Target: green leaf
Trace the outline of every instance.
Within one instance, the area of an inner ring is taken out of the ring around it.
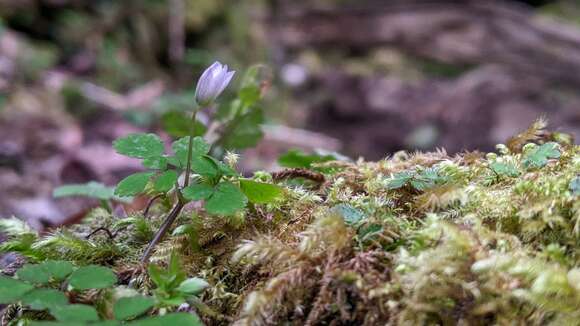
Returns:
[[[212,178],[218,175],[219,171],[219,168],[214,161],[207,155],[201,156],[193,156],[191,163],[192,167],[192,171],[202,176],[208,177]]]
[[[143,192],[148,182],[150,177],[155,174],[151,172],[142,172],[133,174],[120,181],[115,190],[115,194],[119,196],[133,196]]]
[[[358,236],[361,242],[372,240],[378,237],[383,231],[383,227],[379,224],[371,224],[364,228],[361,228],[358,233]]]
[[[205,289],[210,286],[208,282],[205,280],[200,278],[194,277],[195,278],[191,278],[187,279],[181,283],[177,289],[178,291],[186,293],[193,295],[196,295],[200,293]]]
[[[113,320],[107,320],[103,321],[95,322],[90,323],[90,326],[120,326],[122,325],[121,322]]]
[[[21,299],[24,304],[29,306],[35,310],[42,310],[68,304],[68,300],[64,293],[53,289],[48,289],[40,288],[31,291],[25,294]]]
[[[164,283],[164,276],[163,272],[160,267],[154,264],[150,264],[148,267],[148,272],[149,276],[153,282],[157,287],[161,287]]]
[[[173,251],[170,258],[169,265],[167,270],[167,274],[169,280],[176,286],[186,279],[186,274],[181,263],[180,256]]]
[[[264,121],[263,115],[261,109],[255,108],[232,121],[227,127],[227,131],[222,141],[224,148],[229,149],[242,149],[255,146],[263,136],[263,133],[260,126]]]
[[[180,162],[178,158],[174,156],[170,156],[166,158],[167,163],[175,167],[182,168],[181,162]]]
[[[132,297],[127,297],[121,298],[115,302],[113,308],[113,312],[115,319],[122,320],[131,319],[139,316],[143,314],[153,307],[155,303],[153,299],[149,297],[139,296]]]
[[[207,199],[213,194],[214,190],[215,189],[211,186],[206,184],[193,184],[183,189],[182,193],[184,197],[185,198],[189,200],[200,200]]]
[[[162,124],[163,128],[167,133],[173,137],[178,138],[188,136],[191,134],[191,117],[181,112],[173,111],[165,113],[162,117]],[[197,120],[196,119],[194,130],[194,136],[202,136],[206,133],[207,129],[204,124]]]
[[[493,162],[490,166],[491,169],[500,176],[515,177],[519,176],[519,172],[516,167],[512,164],[505,163],[501,162]]]
[[[205,203],[205,208],[210,214],[221,215],[230,215],[245,207],[247,199],[237,186],[229,182],[221,182],[216,187],[212,195]]]
[[[278,158],[278,164],[281,166],[291,168],[309,168],[315,163],[321,163],[338,159],[336,156],[328,154],[326,155],[312,154],[308,154],[296,149],[292,149],[287,152]]]
[[[405,171],[406,172],[395,173],[387,183],[387,189],[391,190],[398,189],[404,186],[412,179],[413,175],[412,173]]]
[[[75,196],[82,196],[104,200],[108,200],[114,198],[114,188],[106,186],[101,183],[91,181],[87,183],[83,184],[71,184],[65,185],[58,187],[53,190],[53,197],[57,198]]]
[[[250,202],[260,204],[272,203],[282,196],[283,192],[282,188],[276,185],[272,184],[253,181],[254,180],[240,179],[240,187],[243,192]]]
[[[39,284],[44,284],[48,283],[50,279],[50,273],[46,270],[45,266],[41,265],[26,264],[16,272],[17,277],[22,280],[32,283]]]
[[[257,103],[260,99],[262,95],[261,87],[262,83],[265,79],[265,72],[267,75],[267,68],[262,65],[254,65],[247,70],[242,78],[241,86],[238,92],[238,100],[234,102],[239,102],[239,106],[244,109],[252,106]]]
[[[79,304],[74,304],[72,305],[61,306],[55,307],[50,309],[50,313],[59,321],[68,322],[88,322],[99,321],[99,317],[97,312],[95,308],[91,306],[87,305]]]
[[[332,210],[340,215],[344,220],[346,224],[351,225],[356,224],[366,218],[363,212],[356,208],[355,208],[348,204],[339,204],[333,207]]]
[[[170,259],[169,265],[167,269],[163,270],[154,264],[150,264],[148,269],[151,280],[155,283],[158,288],[165,290],[172,290],[176,288],[179,284],[187,278],[187,276],[179,260],[179,256],[172,252]]]
[[[69,279],[69,284],[74,288],[78,290],[95,289],[99,289],[111,287],[113,285],[117,282],[117,278],[113,271],[108,268],[102,266],[92,265],[82,267],[73,272]]]
[[[12,303],[17,300],[25,294],[35,288],[32,285],[0,274],[0,304],[7,304]]]
[[[151,157],[148,157],[144,159],[143,158],[142,165],[146,168],[151,169],[162,170],[166,169],[168,161],[166,157],[160,156],[155,156]]]
[[[178,176],[177,172],[173,170],[170,170],[163,173],[158,177],[157,178],[154,183],[154,190],[161,192],[166,192],[170,190],[174,185],[177,180]]]
[[[569,189],[571,192],[573,196],[579,196],[580,194],[580,176],[577,176],[571,180],[569,185]]]
[[[172,236],[187,235],[189,240],[189,244],[191,248],[198,252],[199,248],[198,237],[198,233],[197,229],[194,224],[182,224],[175,228],[172,233]]]
[[[79,325],[79,323],[75,322],[68,322],[48,321],[29,321],[29,322],[28,326],[84,326],[83,324]],[[91,323],[91,326],[97,325],[101,325],[101,323]],[[113,324],[113,326],[120,325],[118,324]],[[108,326],[110,325],[105,325]]]
[[[67,261],[55,261],[49,260],[51,261],[46,261],[42,263],[46,270],[50,275],[54,279],[59,281],[64,280],[67,276],[71,274],[73,270],[73,264]]]
[[[244,87],[240,89],[238,93],[238,97],[244,106],[249,106],[253,105],[258,102],[261,96],[260,88],[256,85],[252,85]]]
[[[185,167],[187,163],[187,158],[189,142],[189,137],[184,137],[175,141],[172,145],[172,149],[176,157],[180,163],[181,167]],[[199,157],[204,155],[208,153],[210,149],[210,145],[206,143],[204,139],[200,137],[194,137],[192,147],[192,157]]]
[[[166,326],[170,325],[189,326],[203,326],[203,324],[199,318],[195,315],[187,313],[172,313],[163,316],[159,316],[151,318],[137,320],[130,323],[127,325],[136,326]]]
[[[163,155],[164,149],[164,145],[160,138],[154,134],[131,134],[125,137],[115,140],[113,146],[118,153],[127,156],[137,158],[144,158]]]
[[[391,190],[400,188],[408,184],[417,190],[423,191],[436,185],[446,182],[448,178],[444,176],[440,176],[437,170],[433,168],[429,168],[421,172],[411,171],[405,171],[394,174],[387,182],[386,187]]]
[[[559,145],[554,142],[549,142],[534,148],[524,155],[523,164],[526,168],[540,168],[546,165],[549,159],[554,158],[559,158],[561,154],[559,149]]]

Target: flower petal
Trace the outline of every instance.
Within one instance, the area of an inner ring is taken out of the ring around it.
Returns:
[[[227,73],[226,74],[221,81],[221,85],[219,86],[219,90],[218,95],[221,94],[231,81],[235,73],[235,71],[231,71]]]

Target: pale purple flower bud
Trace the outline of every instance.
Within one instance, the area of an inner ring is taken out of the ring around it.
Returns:
[[[228,66],[216,61],[209,67],[205,70],[199,79],[196,88],[195,99],[200,106],[205,106],[210,104],[220,95],[230,82],[236,71],[228,71]]]

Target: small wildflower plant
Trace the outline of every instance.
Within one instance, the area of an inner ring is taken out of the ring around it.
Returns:
[[[1,314],[0,323],[9,325],[48,324],[101,325],[217,325],[307,324],[406,325],[489,324],[577,325],[580,318],[580,150],[571,136],[547,131],[542,118],[489,153],[467,152],[450,156],[443,150],[427,153],[399,152],[378,162],[352,161],[335,153],[305,153],[292,149],[277,160],[283,170],[271,173],[257,171],[250,179],[237,171],[238,149],[253,146],[261,137],[262,112],[257,105],[263,91],[256,68],[249,69],[232,101],[226,92],[235,74],[218,62],[204,72],[190,100],[196,107],[188,111],[187,130],[170,142],[152,133],[131,134],[113,142],[117,152],[140,160],[145,170],[126,177],[115,188],[96,183],[65,186],[55,190],[55,197],[81,195],[100,199],[105,204],[86,215],[80,223],[39,234],[16,218],[0,220],[0,229],[8,239],[0,245],[0,253],[15,252],[27,260],[26,265],[1,271],[11,276],[0,276],[0,304],[9,304]],[[108,205],[143,195],[158,201],[141,212],[117,215]]]
[[[196,136],[197,112],[212,109],[218,98],[231,82],[235,72],[228,70],[228,66],[215,62],[203,72],[197,83],[195,98],[198,107],[191,113],[190,135],[176,140],[172,143],[170,153],[166,153],[164,143],[160,137],[151,133],[131,134],[116,140],[113,145],[117,153],[133,158],[141,159],[142,164],[147,171],[135,173],[120,181],[113,194],[122,198],[145,193],[166,196],[174,195],[176,202],[160,229],[145,252],[142,261],[146,262],[154,247],[161,239],[187,203],[193,201],[203,201],[205,210],[210,214],[222,216],[232,215],[245,207],[248,202],[257,203],[267,203],[275,200],[283,193],[278,186],[244,178],[234,169],[237,158],[233,153],[226,156],[226,162],[222,161],[216,153],[221,153],[225,150],[248,145],[239,142],[249,135],[249,143],[256,142],[255,135],[261,135],[259,128],[260,119],[253,118],[254,113],[253,106],[261,96],[259,86],[255,82],[257,71],[253,69],[246,78],[237,99],[231,104],[229,118],[221,124],[222,134],[217,136],[215,143],[209,143],[201,136]],[[257,129],[244,133],[240,126]],[[237,137],[234,146],[230,144]]]

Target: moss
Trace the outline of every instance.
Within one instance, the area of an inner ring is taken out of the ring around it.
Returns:
[[[180,254],[189,274],[206,278],[212,286],[201,298],[204,305],[198,312],[208,324],[279,324],[312,325],[439,324],[443,325],[542,324],[573,325],[580,317],[580,198],[572,189],[572,183],[580,173],[580,146],[565,142],[554,145],[559,153],[537,164],[528,165],[530,141],[538,146],[555,140],[540,121],[523,133],[511,139],[508,146],[498,146],[498,153],[465,153],[452,157],[441,151],[430,153],[400,153],[378,162],[326,162],[316,165],[317,170],[326,172],[321,186],[279,180],[286,188],[285,197],[275,204],[254,206],[234,217],[224,218],[188,212],[182,214],[173,235],[159,245],[152,259],[162,264],[173,251]],[[82,225],[37,239],[22,252],[33,259],[40,260],[61,255],[80,264],[99,263],[115,266],[125,283],[150,290],[146,275],[139,274],[138,257],[160,221],[164,207],[154,208],[150,220],[138,215],[119,221],[99,210]],[[116,237],[110,240],[104,231],[88,239],[82,238],[97,227],[107,227]],[[17,243],[23,232],[14,232],[9,243]],[[412,176],[402,181],[401,176]]]

